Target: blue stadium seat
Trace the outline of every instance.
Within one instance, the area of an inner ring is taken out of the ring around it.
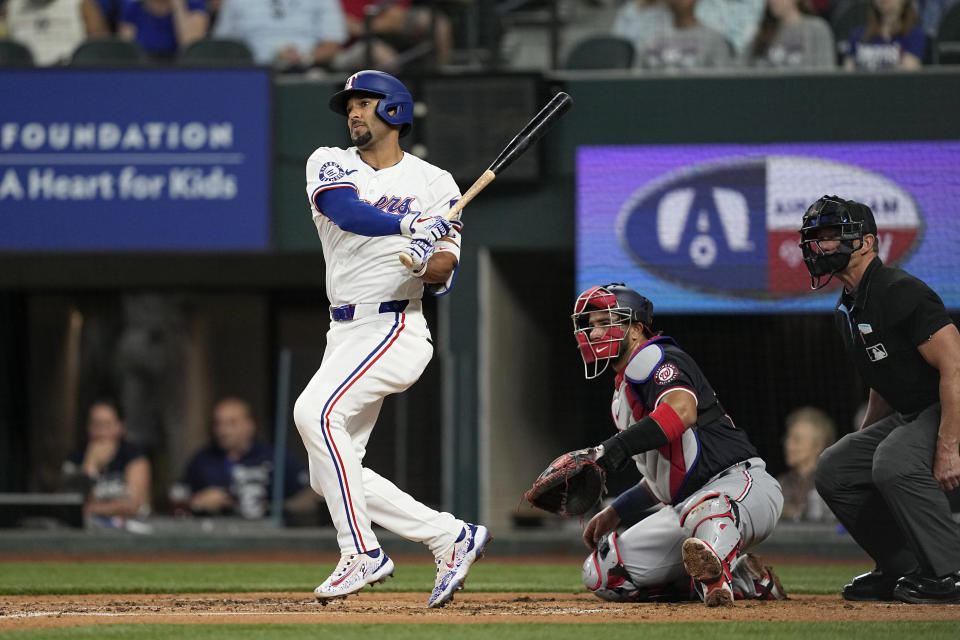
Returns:
[[[933,46],[932,58],[934,64],[960,64],[960,3],[956,3],[942,15]]]
[[[116,38],[100,38],[88,40],[80,44],[72,54],[70,64],[72,66],[94,66],[141,65],[147,63],[147,58],[143,49],[137,43]]]
[[[590,37],[579,42],[571,51],[566,61],[564,68],[570,70],[621,69],[627,69],[632,66],[635,54],[632,42],[626,39],[609,35],[602,35]]]
[[[0,39],[0,67],[23,66],[29,67],[35,65],[31,51],[24,45],[16,41],[8,39]]]
[[[249,65],[254,63],[254,57],[249,47],[242,40],[205,38],[191,43],[180,52],[177,59],[179,63],[188,65],[219,64]]]

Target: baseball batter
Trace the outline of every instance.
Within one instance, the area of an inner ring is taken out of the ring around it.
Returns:
[[[353,148],[318,147],[306,164],[306,191],[325,255],[327,295],[331,303],[331,322],[322,364],[295,403],[294,418],[308,454],[312,488],[324,497],[337,531],[342,557],[334,572],[314,592],[321,601],[353,594],[368,584],[386,581],[395,566],[382,548],[370,525],[375,523],[406,538],[423,542],[434,554],[437,566],[435,585],[427,604],[432,608],[449,602],[489,540],[488,530],[426,506],[362,464],[365,449],[385,396],[407,390],[420,376],[433,354],[431,336],[420,306],[425,287],[437,295],[451,288],[460,252],[460,221],[447,222],[441,215],[461,197],[452,175],[401,150],[398,138],[408,132],[413,122],[413,99],[404,84],[384,72],[366,70],[353,75],[329,103],[332,110],[346,116]],[[410,271],[396,259],[402,251],[414,261]]]
[[[596,377],[610,365],[616,373],[611,415],[618,432],[595,449],[597,463],[609,470],[620,469],[632,458],[643,476],[641,481],[592,518],[584,530],[584,542],[595,551],[583,563],[583,577],[586,587],[603,599],[619,601],[684,599],[692,587],[707,606],[730,605],[735,598],[782,599],[786,595],[771,570],[745,551],[771,534],[779,517],[783,500],[781,490],[743,431],[737,428],[719,403],[713,389],[692,358],[670,338],[653,330],[653,305],[649,300],[621,283],[592,287],[578,296],[573,315],[574,333],[588,379]],[[635,522],[618,537],[617,526]]]

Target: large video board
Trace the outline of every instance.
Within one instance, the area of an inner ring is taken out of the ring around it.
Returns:
[[[622,280],[653,300],[659,313],[831,311],[837,296],[836,284],[818,292],[810,291],[810,279],[801,258],[798,232],[804,210],[823,194],[866,202],[874,211],[879,230],[879,252],[885,263],[901,266],[932,286],[951,309],[960,309],[960,144],[954,141],[734,145],[584,146],[577,152],[577,289]]]

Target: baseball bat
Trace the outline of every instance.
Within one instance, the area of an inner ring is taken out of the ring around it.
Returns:
[[[471,200],[495,179],[497,175],[503,171],[544,135],[571,106],[573,101],[570,95],[561,91],[556,94],[524,127],[506,146],[491,164],[443,217],[448,221],[454,219]],[[400,253],[399,260],[408,268],[412,267],[412,259],[405,253]]]

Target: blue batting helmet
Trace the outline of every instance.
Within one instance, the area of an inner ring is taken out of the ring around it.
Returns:
[[[329,102],[330,108],[335,112],[347,116],[346,105],[350,97],[356,93],[365,93],[374,95],[381,98],[375,112],[388,124],[401,126],[400,135],[404,136],[409,132],[413,121],[413,99],[406,87],[397,79],[391,75],[381,71],[371,70],[363,70],[354,74],[347,79],[343,89],[332,96]]]

